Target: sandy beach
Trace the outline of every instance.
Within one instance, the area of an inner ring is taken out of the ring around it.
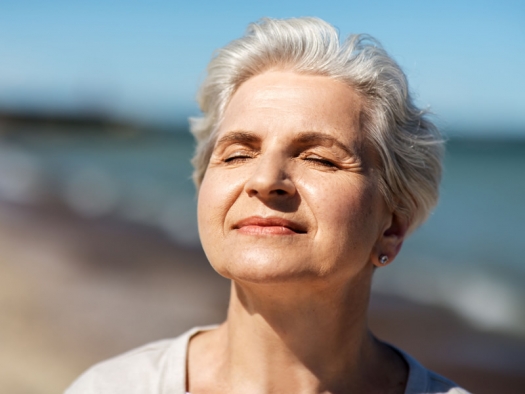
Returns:
[[[73,379],[92,364],[150,341],[176,336],[194,325],[218,323],[224,319],[227,304],[229,283],[209,268],[202,250],[181,247],[159,230],[112,220],[90,220],[77,217],[61,206],[25,207],[1,203],[0,211],[0,385],[2,394],[61,393]],[[378,337],[396,345],[413,355],[425,365],[449,377],[474,393],[525,393],[525,339],[475,329],[447,310],[425,306],[383,295],[373,295],[370,309],[370,325]]]

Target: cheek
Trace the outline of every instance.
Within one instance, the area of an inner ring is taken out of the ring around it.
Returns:
[[[202,239],[207,233],[217,234],[218,228],[222,229],[227,214],[239,193],[242,189],[239,177],[231,176],[234,174],[227,174],[209,169],[206,174],[199,189],[197,211],[198,209],[198,218],[199,232]]]
[[[374,190],[368,186],[363,188],[360,193],[357,193],[353,196],[349,198],[347,202],[348,206],[346,216],[348,223],[349,230],[353,233],[353,235],[364,241],[376,242],[375,241],[378,235],[378,231],[380,224],[380,218],[382,211],[382,205],[380,200]]]
[[[309,196],[310,206],[316,217],[318,229],[321,235],[337,233],[333,238],[336,243],[348,242],[348,238],[355,240],[363,240],[376,237],[377,221],[375,215],[379,207],[377,196],[369,182],[357,182],[344,179],[338,182],[319,182],[314,187],[305,186]]]

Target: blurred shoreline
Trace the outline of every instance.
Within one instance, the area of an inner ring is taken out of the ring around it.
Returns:
[[[64,207],[30,207],[0,203],[0,319],[2,350],[0,357],[0,386],[12,394],[37,392],[42,394],[60,392],[80,373],[94,363],[148,342],[177,335],[194,325],[216,323],[224,319],[227,304],[229,284],[209,267],[202,250],[177,244],[158,229],[108,220],[80,218]],[[522,393],[525,386],[525,340],[475,329],[446,309],[420,305],[397,297],[374,294],[370,308],[370,326],[378,337],[401,348],[414,356],[426,366],[444,374],[475,393]]]
[[[139,125],[108,118],[95,112],[78,115],[36,114],[10,114],[0,111],[0,349],[0,387],[11,394],[59,392],[91,364],[151,341],[176,336],[192,326],[222,322],[228,301],[229,283],[211,269],[198,243],[195,215],[195,191],[190,178],[193,141],[185,125],[161,127]],[[451,378],[475,393],[525,393],[525,315],[523,282],[524,274],[520,250],[525,182],[518,182],[524,165],[525,139],[458,137],[451,138],[446,158],[441,211],[407,241],[395,264],[376,273],[369,317],[373,333],[413,355],[426,366]]]

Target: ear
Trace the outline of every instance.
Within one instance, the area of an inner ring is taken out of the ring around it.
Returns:
[[[382,267],[392,262],[399,252],[406,236],[409,225],[408,220],[402,218],[397,215],[392,213],[391,215],[391,219],[384,229],[382,234],[379,238],[372,253],[371,260],[376,267]],[[388,259],[386,263],[382,263],[379,257],[385,255]]]

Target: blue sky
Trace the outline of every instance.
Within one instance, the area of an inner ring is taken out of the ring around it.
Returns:
[[[263,17],[319,16],[338,27],[343,35],[354,33],[368,33],[378,38],[405,70],[418,103],[430,107],[437,115],[437,122],[447,128],[475,134],[525,133],[525,1],[359,1],[268,1],[260,2],[234,1],[110,1],[0,1],[0,107],[14,108],[25,107],[47,110],[74,110],[85,107],[104,108],[111,114],[143,121],[174,121],[197,111],[194,95],[213,50],[242,35],[248,23]]]

